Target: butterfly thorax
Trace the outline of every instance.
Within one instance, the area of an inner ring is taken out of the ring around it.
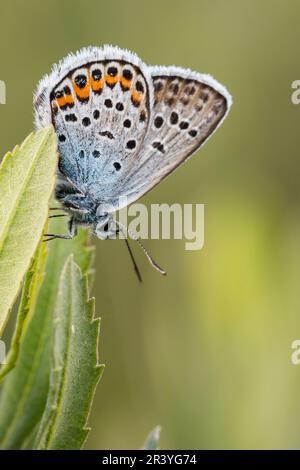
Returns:
[[[112,206],[109,207],[106,202],[96,202],[93,197],[89,192],[83,192],[76,188],[73,184],[66,180],[59,178],[56,186],[55,193],[56,198],[66,212],[70,214],[72,222],[74,226],[81,225],[85,225],[92,226],[93,233],[99,238],[104,239],[113,237],[116,232],[116,226],[113,221],[114,221],[113,213],[111,212]]]
[[[93,199],[90,195],[79,190],[74,186],[67,181],[59,180],[58,184],[56,185],[55,194],[56,199],[60,202],[65,211],[69,213],[76,222],[78,224],[90,225],[94,224],[97,218],[97,214],[99,214],[99,205]],[[99,215],[103,215],[101,211]]]

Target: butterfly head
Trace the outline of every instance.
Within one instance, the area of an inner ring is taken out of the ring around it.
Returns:
[[[112,214],[107,213],[102,215],[98,215],[94,223],[93,227],[93,231],[96,236],[100,239],[103,240],[111,238],[115,238],[115,237],[118,232],[119,231],[114,218]]]

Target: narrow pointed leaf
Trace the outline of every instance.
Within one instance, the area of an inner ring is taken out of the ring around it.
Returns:
[[[53,190],[55,171],[57,163],[56,138],[53,128],[49,128],[33,133],[25,140],[21,146],[17,146],[12,153],[8,153],[4,158],[0,168],[0,299],[0,336],[1,336],[9,315],[10,310],[19,291],[23,277],[30,265],[42,233],[47,217],[49,199]]]
[[[80,267],[83,273],[89,273],[94,251],[93,247],[87,245],[88,233],[85,229],[80,229],[77,237],[72,240],[55,240],[48,243],[48,255],[45,270],[45,277],[39,291],[37,300],[34,310],[28,314],[28,322],[22,335],[19,353],[15,366],[7,375],[2,385],[0,400],[0,449],[16,449],[28,446],[32,440],[28,436],[34,436],[44,411],[48,393],[51,362],[51,347],[53,327],[53,318],[54,306],[58,288],[60,274],[65,262],[72,253],[76,262]],[[67,224],[65,219],[51,219],[49,230],[55,233],[61,233],[66,231]]]
[[[6,375],[15,365],[18,355],[21,341],[27,326],[34,311],[40,286],[44,277],[44,270],[47,253],[47,243],[40,242],[33,260],[25,278],[21,299],[18,311],[16,324],[8,356],[5,363],[0,370],[0,384]]]
[[[103,366],[98,365],[98,353],[99,319],[94,319],[94,299],[89,299],[87,283],[87,276],[82,276],[80,268],[75,264],[72,257],[67,260],[61,275],[55,310],[55,325],[53,351],[53,362],[50,381],[50,388],[46,408],[37,438],[36,445],[37,449],[80,449],[85,441],[88,433],[87,420],[95,389],[102,372]]]

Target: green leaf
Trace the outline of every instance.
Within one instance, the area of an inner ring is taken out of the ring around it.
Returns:
[[[53,355],[53,364],[51,372],[50,387],[46,408],[37,437],[36,444],[37,449],[80,449],[84,443],[89,430],[86,426],[88,415],[96,386],[104,367],[98,364],[98,353],[99,319],[94,319],[94,299],[89,299],[87,283],[87,276],[82,276],[80,268],[73,261],[72,255],[66,262],[61,275],[55,310],[55,325]]]
[[[160,426],[156,426],[150,433],[147,437],[145,442],[142,448],[142,450],[154,450],[158,449],[158,445],[160,436],[161,428]]]
[[[33,313],[41,283],[44,277],[44,269],[47,253],[47,247],[46,243],[40,242],[33,260],[25,278],[21,299],[18,311],[16,324],[9,353],[6,359],[6,362],[2,367],[0,371],[0,384],[5,376],[15,365],[18,355],[21,341],[29,321]]]
[[[8,153],[3,160],[0,169],[0,302],[0,337],[2,334],[11,308],[20,288],[22,280],[32,260],[43,230],[48,215],[48,203],[53,189],[55,172],[57,162],[56,137],[52,127],[32,134],[24,141],[21,147],[17,146],[12,153]]]
[[[82,228],[73,240],[54,240],[48,243],[49,251],[45,271],[45,277],[40,289],[34,311],[28,315],[29,320],[22,338],[18,358],[14,368],[5,378],[0,399],[0,448],[5,449],[16,449],[24,447],[29,435],[33,434],[43,414],[48,394],[51,363],[51,346],[53,327],[53,318],[54,306],[57,293],[60,274],[66,260],[73,252],[75,260],[80,267],[83,273],[89,273],[94,251],[93,247],[87,246],[88,232]],[[62,218],[51,219],[49,230],[54,233],[66,232],[66,220]]]

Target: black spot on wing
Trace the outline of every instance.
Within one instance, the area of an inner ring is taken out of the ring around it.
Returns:
[[[106,130],[106,131],[99,132],[99,135],[105,137],[109,138],[110,139],[114,139],[114,138],[113,134],[109,131]]]
[[[164,147],[162,143],[158,141],[154,142],[153,142],[152,146],[160,152],[163,153],[165,153],[165,151]]]

